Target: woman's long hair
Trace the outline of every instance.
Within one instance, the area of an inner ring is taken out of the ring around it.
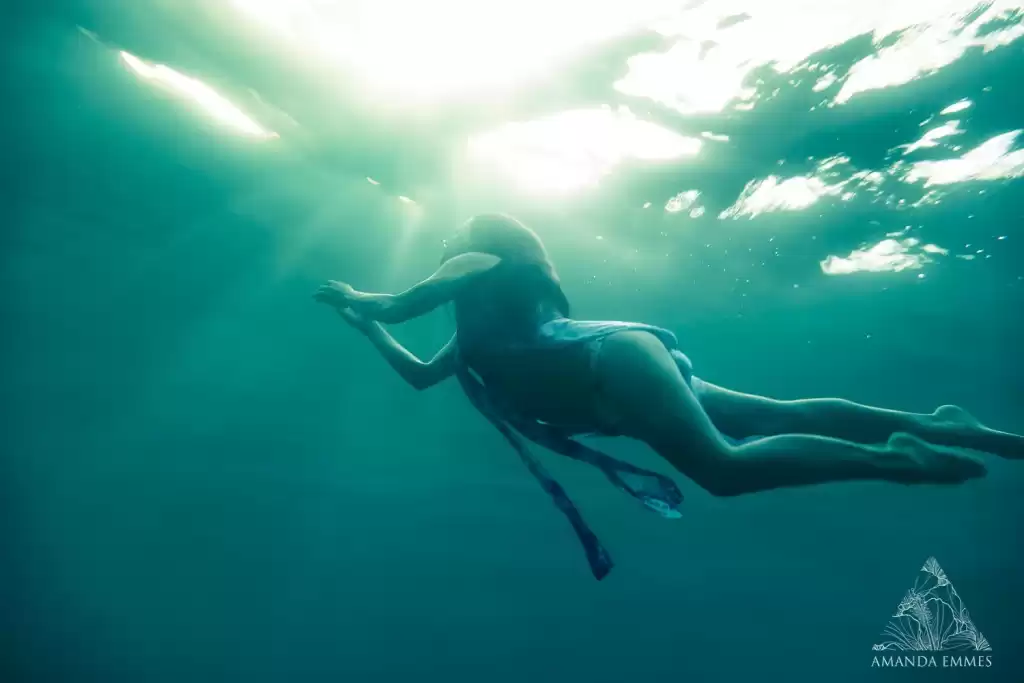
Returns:
[[[480,214],[466,221],[446,245],[442,263],[460,254],[471,252],[487,253],[499,257],[503,263],[536,267],[542,277],[551,287],[551,293],[565,316],[569,317],[569,305],[561,286],[556,270],[539,236],[532,230],[514,218],[503,214]]]

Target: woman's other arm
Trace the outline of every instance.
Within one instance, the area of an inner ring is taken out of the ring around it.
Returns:
[[[430,360],[425,362],[409,351],[397,341],[377,322],[366,320],[350,309],[336,309],[340,316],[350,325],[364,334],[384,359],[409,385],[418,390],[423,390],[435,385],[454,374],[457,362],[456,335]]]

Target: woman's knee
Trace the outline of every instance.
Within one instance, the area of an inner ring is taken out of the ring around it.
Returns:
[[[737,495],[743,492],[743,462],[739,452],[740,447],[731,444],[719,435],[701,435],[697,434],[688,439],[675,439],[670,446],[663,446],[656,449],[669,463],[699,486],[715,496],[721,497]]]

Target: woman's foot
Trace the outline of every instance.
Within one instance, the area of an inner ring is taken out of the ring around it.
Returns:
[[[953,449],[934,445],[910,434],[898,433],[891,436],[888,442],[886,450],[888,456],[900,456],[900,465],[905,466],[905,478],[899,479],[907,483],[961,483],[971,479],[984,476],[987,470],[983,462],[968,454],[959,452]]]
[[[986,452],[1012,459],[1024,459],[1024,436],[988,428],[962,408],[952,405],[943,405],[936,409],[932,415],[934,428],[939,436],[935,441],[954,446]]]

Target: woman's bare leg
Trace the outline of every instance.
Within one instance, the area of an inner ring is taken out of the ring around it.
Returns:
[[[933,444],[985,451],[1008,458],[1024,458],[1024,437],[987,428],[957,406],[942,406],[931,414],[909,413],[863,405],[842,399],[828,398],[784,401],[732,391],[697,379],[693,385],[699,401],[711,420],[721,432],[735,438],[798,433],[824,436],[866,444],[883,444],[895,433],[908,433]]]
[[[852,480],[881,480],[902,483],[959,483],[985,474],[984,464],[968,455],[934,446],[907,434],[898,434],[883,445],[866,445],[823,436],[792,434],[772,436],[737,445],[728,443],[706,413],[680,373],[668,351],[652,334],[629,331],[613,334],[604,341],[596,367],[606,405],[618,417],[622,434],[646,442],[670,463],[714,495],[736,495],[780,488]]]

